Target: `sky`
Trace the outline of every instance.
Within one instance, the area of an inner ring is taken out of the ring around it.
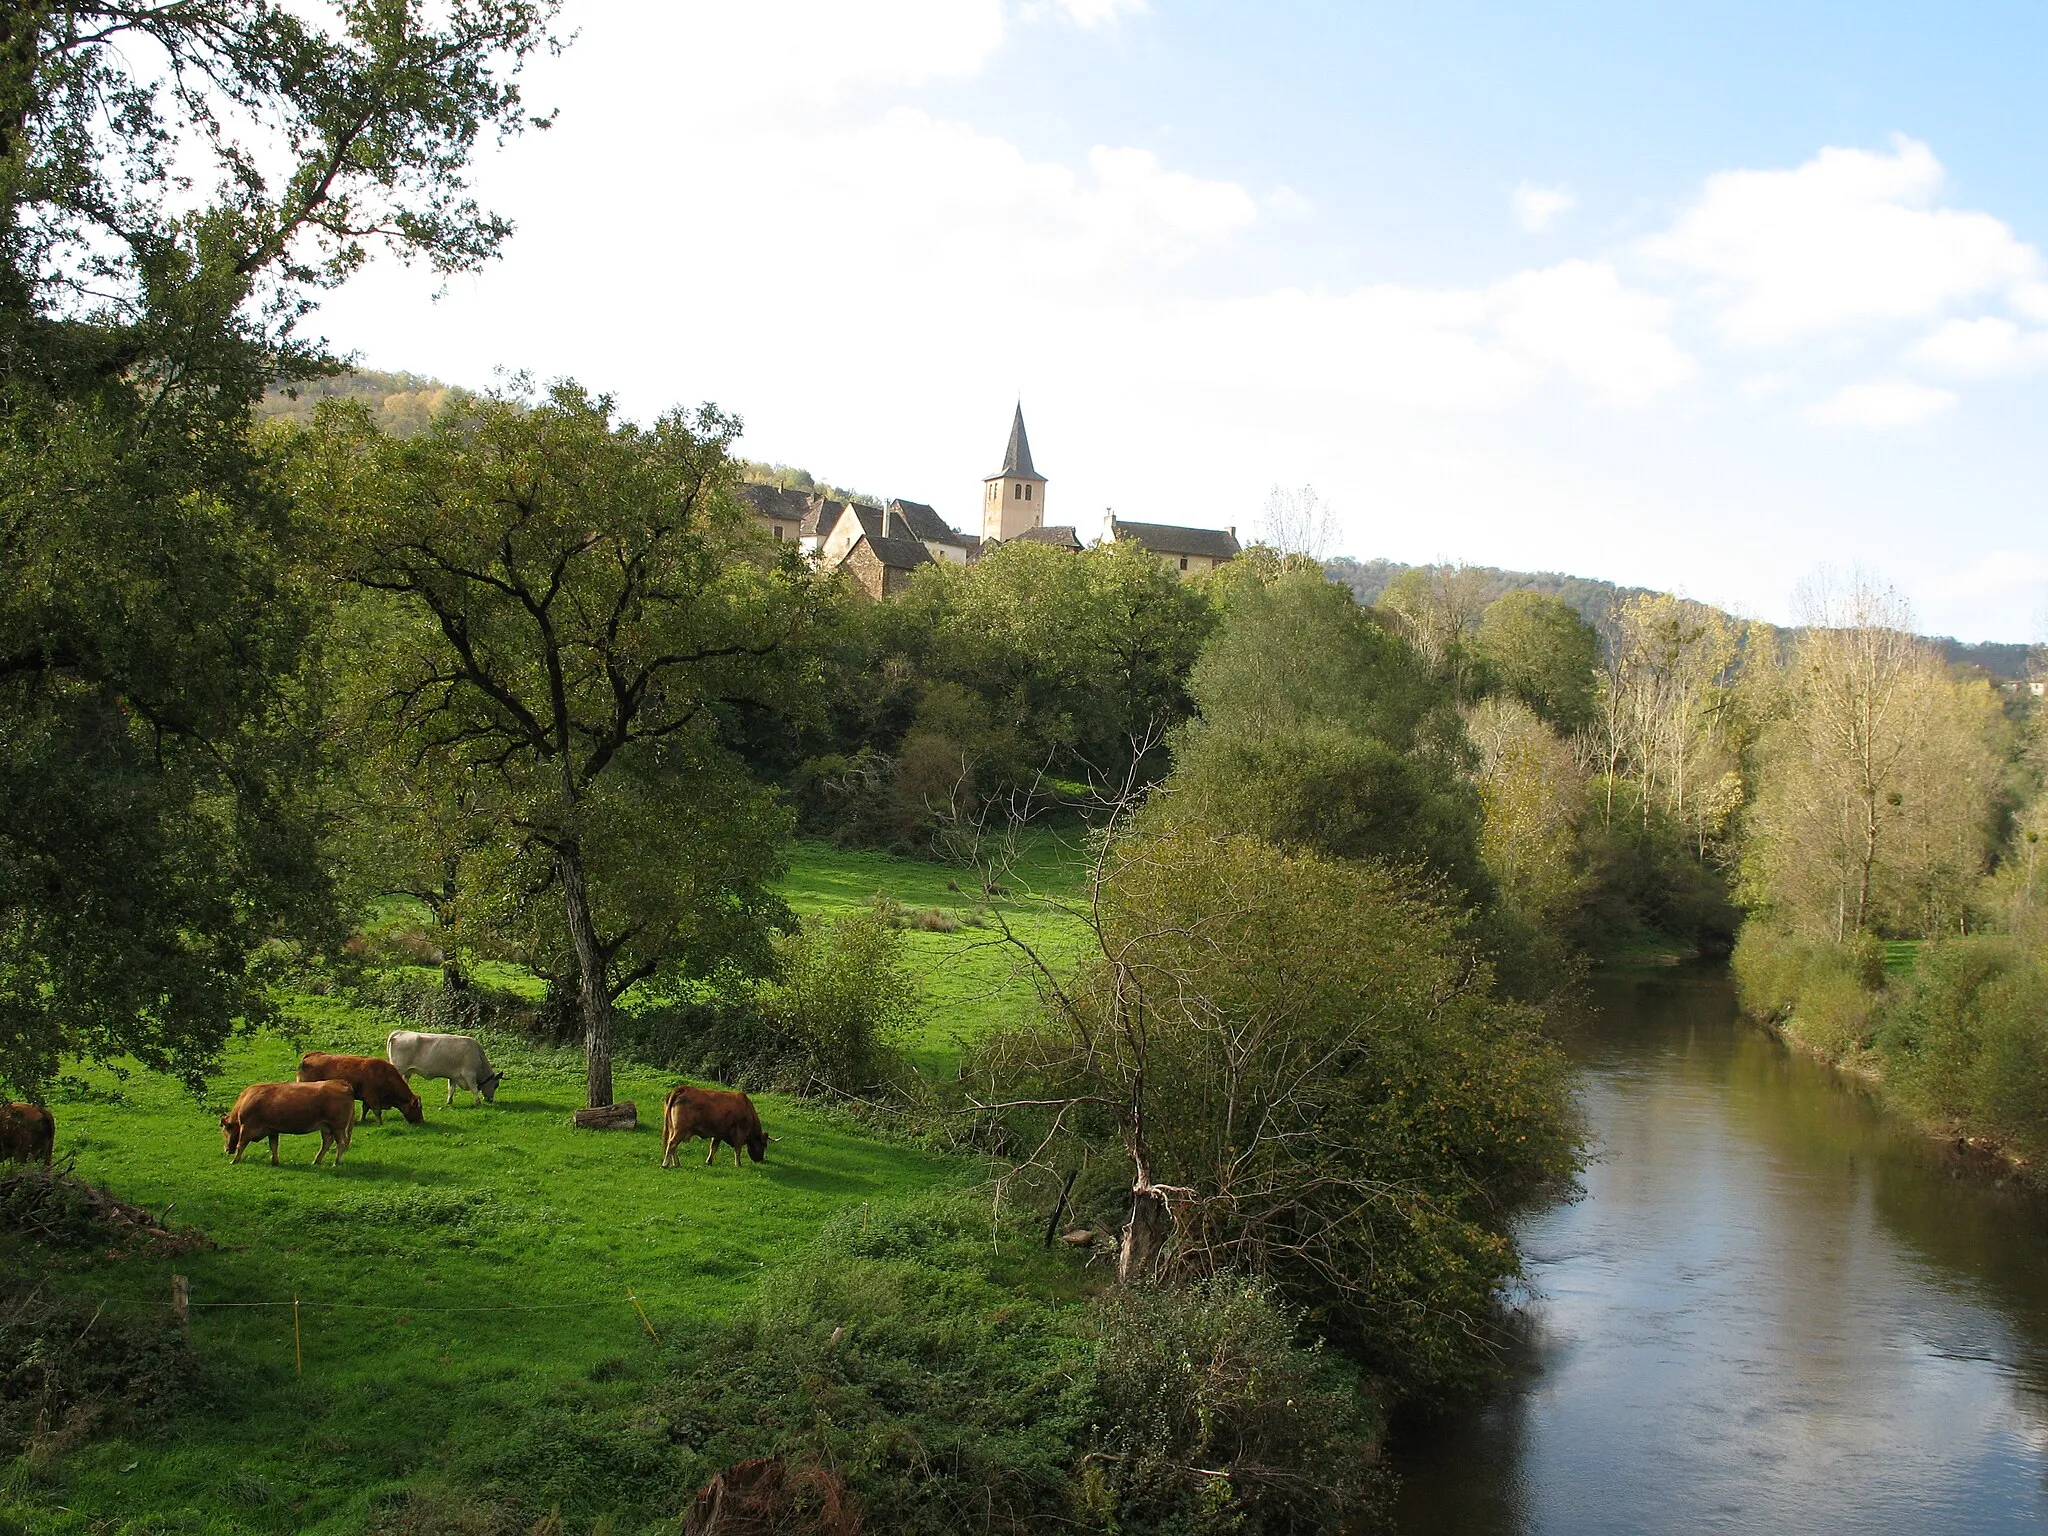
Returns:
[[[739,452],[872,493],[926,501],[971,532],[1020,399],[1053,521],[1097,537],[1104,515],[1255,531],[1271,488],[1311,485],[1334,510],[1343,554],[1551,570],[1671,590],[1779,623],[1796,620],[1800,583],[1821,568],[1861,566],[1903,590],[1922,630],[1971,640],[2048,641],[2048,91],[2048,5],[2012,4],[1500,4],[1155,0],[567,0],[568,50],[528,72],[531,103],[560,110],[555,128],[483,154],[478,194],[519,226],[500,261],[451,282],[383,261],[328,300],[315,328],[363,363],[488,388],[512,371],[581,380],[639,419],[709,399],[745,418]]]

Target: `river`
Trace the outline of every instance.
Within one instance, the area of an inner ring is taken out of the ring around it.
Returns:
[[[1569,1034],[1598,1148],[1581,1200],[1536,1214],[1520,1228],[1535,1293],[1522,1312],[1527,1338],[1508,1381],[1485,1401],[1397,1438],[1401,1536],[1581,1536],[1609,1532],[1933,1533],[2048,1532],[2048,1204],[1959,1167],[1936,1145],[1879,1109],[1866,1093],[1740,1020],[1724,974],[1683,971],[1602,980],[1594,1009]]]

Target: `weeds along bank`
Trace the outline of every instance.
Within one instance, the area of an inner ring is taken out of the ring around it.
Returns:
[[[1734,971],[1744,1009],[1820,1057],[1875,1081],[1887,1101],[1936,1132],[1993,1147],[2035,1185],[2048,1183],[2048,954],[2024,935],[1996,934],[1891,945],[1867,937],[1852,943],[1799,939],[1754,924],[1745,929],[1734,955]]]

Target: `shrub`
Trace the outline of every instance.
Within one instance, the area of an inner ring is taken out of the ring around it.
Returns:
[[[1924,945],[1912,973],[1887,1011],[1877,1041],[1890,1083],[1910,1107],[1923,1115],[1996,1137],[2030,1160],[2048,1155],[2048,1003],[2048,973],[2039,959],[2008,940],[1955,940]]]
[[[1753,921],[1743,926],[1731,960],[1741,1005],[1753,1018],[1781,1024],[1787,1034],[1836,1061],[1869,1046],[1883,975],[1883,946],[1865,934],[1845,945],[1788,935]]]
[[[134,1321],[104,1314],[93,1302],[41,1298],[32,1293],[0,1299],[0,1452],[26,1456],[31,1469],[39,1469],[104,1428],[132,1429],[153,1423],[200,1398],[199,1363],[192,1350],[157,1319]]]
[[[873,1083],[882,1072],[885,1057],[915,1025],[920,1007],[918,983],[905,964],[903,937],[880,912],[847,914],[828,924],[810,926],[777,942],[779,976],[755,993],[760,1014],[767,1024],[799,1048],[814,1080],[832,1089],[848,1093]]]
[[[1082,1479],[1084,1507],[1116,1531],[1318,1532],[1342,1529],[1381,1503],[1386,1485],[1376,1469],[1381,1414],[1353,1368],[1297,1337],[1297,1324],[1268,1283],[1225,1272],[1183,1288],[1116,1289],[1095,1305],[1093,1316],[1100,1347],[1094,1380],[1098,1412]]]
[[[865,1219],[852,1211],[829,1223],[810,1257],[773,1275],[729,1325],[701,1331],[671,1355],[663,1402],[669,1436],[683,1447],[683,1483],[700,1488],[718,1471],[754,1456],[778,1457],[795,1469],[830,1469],[864,1510],[866,1529],[916,1536],[962,1531],[1021,1532],[1070,1526],[1069,1476],[1088,1419],[1090,1343],[1077,1320],[992,1282],[987,1276],[988,1218],[984,1207],[937,1203]]]
[[[717,997],[663,1003],[632,1010],[621,1009],[614,1017],[614,1046],[620,1054],[673,1072],[724,1082],[748,1091],[770,1090],[800,1092],[811,1085],[817,1070],[802,1042],[765,1017],[750,995],[732,999]]]

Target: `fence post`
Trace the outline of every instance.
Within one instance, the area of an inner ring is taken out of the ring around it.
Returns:
[[[297,1375],[303,1377],[303,1360],[300,1321],[300,1304],[298,1294],[294,1292],[293,1303],[295,1363]]]
[[[189,1316],[190,1297],[187,1277],[175,1274],[171,1277],[172,1289],[171,1312],[173,1322],[188,1343],[190,1335]]]
[[[631,1287],[628,1287],[626,1292],[629,1299],[650,1337],[658,1345],[658,1338],[645,1311]]]

